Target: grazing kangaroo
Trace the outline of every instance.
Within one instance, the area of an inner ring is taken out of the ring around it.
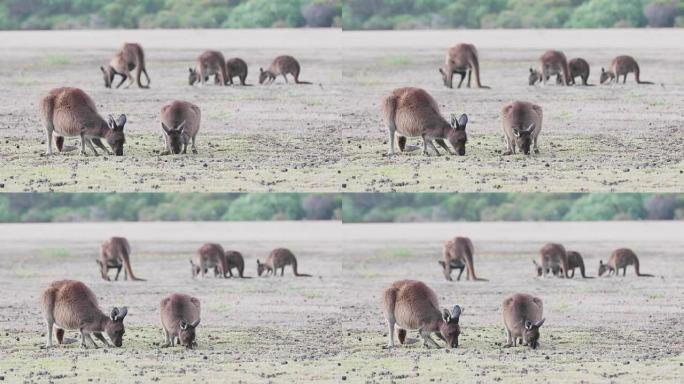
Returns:
[[[517,346],[516,344],[526,345],[535,350],[539,345],[539,328],[544,324],[545,320],[543,317],[543,305],[542,300],[528,294],[516,293],[504,300],[502,308],[503,320],[505,328],[506,340],[505,347]]]
[[[162,132],[163,130],[166,149],[161,155],[176,154],[182,153],[186,155],[188,143],[192,141],[192,152],[197,155],[197,150],[195,145],[196,137],[200,127],[201,115],[200,108],[192,103],[176,100],[162,107],[160,114]]]
[[[96,348],[97,346],[93,340],[91,334],[108,346],[112,346],[103,335],[105,332],[115,347],[121,347],[125,331],[123,321],[128,311],[126,307],[119,308],[114,307],[108,317],[99,308],[96,296],[86,285],[79,281],[69,280],[51,282],[49,287],[43,291],[41,298],[42,309],[47,326],[47,334],[46,347],[51,347],[53,328],[57,328],[57,338],[60,345],[64,334],[64,330],[79,330],[81,335],[81,344],[82,348],[88,348],[88,344]]]
[[[271,274],[276,275],[278,269],[282,270],[280,276],[284,276],[284,267],[288,265],[292,265],[294,275],[300,277],[311,277],[311,274],[299,274],[297,268],[297,261],[295,256],[289,249],[283,248],[277,248],[272,251],[266,261],[262,263],[257,259],[257,270],[258,276],[261,276],[265,271],[267,276]]]
[[[447,348],[457,348],[460,331],[459,319],[463,309],[456,304],[451,311],[444,309],[440,311],[438,299],[436,293],[422,282],[413,280],[402,280],[395,282],[383,291],[383,311],[388,327],[388,347],[394,347],[394,327],[398,325],[398,336],[401,344],[405,341],[406,330],[418,330],[426,348],[434,347],[439,348],[438,344],[430,337],[432,333],[447,343]]]
[[[581,58],[573,58],[568,62],[569,70],[570,74],[569,83],[574,85],[576,84],[575,79],[576,77],[580,77],[582,81],[582,85],[587,86],[592,86],[587,83],[589,77],[590,71],[590,67],[587,61]],[[561,83],[560,77],[557,77],[557,84]]]
[[[41,112],[47,135],[47,155],[53,155],[52,138],[54,132],[57,148],[61,153],[64,148],[64,137],[80,137],[81,143],[81,154],[86,155],[85,147],[86,143],[97,157],[98,153],[94,148],[93,143],[109,154],[123,156],[123,147],[125,142],[124,127],[127,120],[126,115],[121,114],[116,121],[111,114],[106,122],[99,114],[93,100],[81,89],[64,87],[51,90],[49,94],[41,100]],[[112,150],[107,149],[99,139],[105,139]]]
[[[123,77],[116,87],[117,89],[122,85],[124,81],[128,79],[130,83],[125,87],[128,88],[134,83],[134,79],[130,72],[134,69],[136,70],[135,77],[135,81],[140,89],[148,89],[151,82],[146,69],[143,49],[139,44],[133,43],[125,43],[119,51],[115,55],[107,66],[101,66],[100,68],[103,75],[106,88],[111,88],[116,75]],[[141,73],[144,74],[147,80],[147,85],[143,85],[141,81]]]
[[[575,251],[567,251],[566,253],[568,262],[569,276],[570,278],[574,278],[575,271],[576,267],[580,269],[581,275],[584,278],[594,278],[586,276],[585,271],[585,266],[581,254]],[[543,275],[543,267],[534,260],[533,259],[533,263],[537,272],[537,276],[540,277]],[[554,265],[551,269],[551,271],[554,276],[558,276],[561,271],[561,267],[558,265]]]
[[[653,277],[653,275],[640,273],[638,256],[630,249],[625,248],[621,248],[614,251],[605,265],[601,259],[598,273],[601,277],[604,273],[608,272],[608,276],[615,274],[617,276],[621,267],[623,270],[623,276],[626,276],[626,266],[633,265],[637,276],[644,277]]]
[[[617,85],[620,80],[620,76],[624,76],[623,80],[623,84],[626,83],[627,74],[634,72],[635,77],[637,84],[654,84],[651,82],[640,80],[640,69],[638,64],[634,58],[630,56],[623,55],[615,58],[611,63],[611,66],[607,72],[603,67],[600,78],[600,84],[615,82]]]
[[[452,154],[465,155],[465,148],[467,141],[466,127],[468,120],[467,114],[462,114],[458,119],[455,115],[451,114],[451,124],[441,116],[437,102],[424,89],[407,87],[395,89],[392,93],[383,100],[383,115],[389,131],[389,155],[394,155],[395,133],[398,132],[399,148],[403,153],[407,137],[423,137],[423,154],[428,155],[428,146],[438,155],[441,155],[432,142],[434,140],[444,149]],[[447,139],[454,149],[453,153],[443,139]]]
[[[166,338],[166,343],[161,347],[170,347],[174,346],[174,341],[190,350],[197,346],[196,339],[196,328],[200,322],[200,301],[196,298],[185,294],[175,293],[163,299],[160,303],[160,309],[161,321]]]
[[[229,250],[224,252],[224,255],[226,268],[225,272],[231,277],[233,277],[232,269],[235,268],[237,269],[238,275],[241,278],[247,278],[243,275],[244,271],[244,259],[241,253],[237,251]]]
[[[130,258],[131,248],[129,243],[126,238],[120,237],[112,237],[109,239],[104,241],[101,245],[101,255],[99,260],[96,260],[100,268],[102,278],[107,281],[110,281],[108,274],[109,269],[118,269],[114,280],[117,281],[122,268],[124,268],[124,279],[128,280],[129,276],[132,281],[146,281],[143,279],[137,278],[133,273],[130,263]]]
[[[449,88],[453,88],[453,73],[459,74],[461,78],[457,88],[460,88],[467,73],[467,87],[471,88],[471,72],[475,72],[476,87],[489,89],[490,88],[482,85],[480,79],[480,71],[477,48],[471,44],[458,44],[448,50],[446,57],[444,66],[439,69],[445,86]]]
[[[543,274],[545,278],[551,270],[558,268],[562,273],[561,277],[569,278],[568,273],[568,261],[566,249],[561,245],[556,243],[546,243],[540,250],[541,265]]]
[[[205,86],[208,76],[216,76],[219,80],[218,85],[225,86],[227,77],[226,70],[226,64],[225,59],[222,53],[214,50],[209,50],[204,52],[198,57],[196,67],[194,68],[189,68],[189,85],[191,86],[198,82]]]
[[[539,60],[539,64],[540,70],[536,70],[530,67],[529,82],[530,87],[538,82],[542,82],[545,86],[550,77],[554,75],[561,79],[561,83],[566,86],[568,85],[570,79],[567,58],[563,52],[553,50],[549,50],[542,55]]]
[[[507,148],[503,155],[508,155],[515,154],[517,146],[525,155],[530,155],[530,148],[532,143],[534,143],[534,152],[539,153],[537,142],[540,133],[542,129],[543,115],[543,111],[541,106],[525,101],[515,101],[503,107],[501,114],[502,127],[504,134],[504,142]]]
[[[216,243],[206,243],[200,247],[194,258],[190,260],[192,271],[192,276],[195,277],[200,274],[203,278],[209,269],[214,269],[214,277],[219,276],[224,277],[226,274],[226,268],[224,252],[222,246]]]
[[[451,277],[451,269],[461,269],[457,278],[458,282],[464,269],[464,265],[467,270],[467,280],[486,281],[485,279],[480,279],[475,276],[473,260],[474,248],[471,240],[466,237],[456,237],[445,242],[443,250],[443,260],[438,261],[442,267],[444,275],[447,281],[453,281]]]
[[[232,58],[226,61],[226,77],[228,84],[233,85],[233,78],[238,77],[242,86],[247,86],[246,80],[248,73],[248,67],[245,61],[240,58]]]
[[[286,82],[288,84],[287,74],[291,74],[294,78],[296,84],[312,84],[312,83],[299,80],[299,75],[301,70],[299,62],[292,56],[285,55],[276,57],[270,66],[266,71],[260,67],[259,84],[270,84],[274,82],[277,76],[282,75]]]

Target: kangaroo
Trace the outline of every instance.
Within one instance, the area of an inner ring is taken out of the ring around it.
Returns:
[[[549,50],[542,55],[539,60],[539,64],[540,70],[536,70],[530,67],[529,82],[530,87],[538,82],[542,82],[545,86],[550,77],[554,75],[561,79],[561,83],[566,87],[569,83],[570,79],[567,58],[563,52],[553,50]]]
[[[196,137],[200,127],[201,115],[200,108],[192,103],[176,100],[162,107],[160,114],[161,125],[164,136],[166,150],[161,155],[176,154],[182,153],[186,154],[189,141],[192,141],[192,152],[197,155],[197,150],[195,145]]]
[[[644,277],[653,277],[653,275],[640,273],[638,256],[630,249],[625,248],[621,248],[613,251],[607,263],[604,264],[602,260],[600,260],[598,275],[601,276],[608,271],[608,276],[615,274],[617,276],[621,267],[623,271],[623,276],[626,276],[626,267],[633,264],[637,276]]]
[[[542,128],[543,116],[543,111],[541,106],[525,101],[515,101],[503,107],[501,114],[502,127],[504,134],[504,142],[507,148],[503,155],[508,155],[515,154],[517,146],[525,155],[530,155],[530,147],[533,142],[534,152],[538,154],[539,152],[537,141]]]
[[[227,77],[226,77],[228,84],[233,85],[233,78],[238,77],[242,86],[249,86],[246,84],[246,80],[248,73],[248,67],[245,61],[240,58],[232,58],[226,61],[226,71]]]
[[[651,82],[640,80],[640,69],[638,64],[634,58],[630,56],[623,55],[615,58],[611,63],[611,66],[607,72],[603,67],[600,78],[600,84],[615,82],[615,84],[619,84],[620,76],[624,76],[623,80],[623,84],[626,83],[626,78],[629,73],[634,72],[636,82],[639,84],[654,84]]]
[[[544,324],[545,320],[543,317],[543,305],[542,300],[528,294],[516,293],[504,300],[502,308],[503,320],[505,328],[506,342],[505,347],[516,346],[516,344],[526,345],[535,350],[539,345],[539,328]]]
[[[575,78],[580,77],[582,81],[582,86],[592,86],[587,83],[589,77],[590,71],[590,67],[587,61],[581,58],[574,58],[569,61],[568,65],[570,74],[569,84],[576,85]],[[557,84],[561,83],[560,77],[557,77]]]
[[[280,276],[284,276],[284,267],[288,265],[292,265],[294,275],[300,277],[311,277],[311,274],[299,274],[297,268],[297,261],[295,256],[289,249],[283,248],[277,248],[272,251],[266,261],[262,263],[257,259],[257,270],[258,276],[261,276],[265,271],[267,276],[271,274],[276,275],[278,269],[282,270]]]
[[[93,100],[81,89],[65,87],[51,90],[48,95],[41,100],[41,112],[47,135],[47,155],[53,155],[52,140],[54,132],[57,149],[61,152],[64,148],[64,137],[80,137],[81,145],[81,154],[86,155],[85,147],[86,143],[97,157],[98,153],[94,148],[93,143],[109,154],[123,156],[123,147],[125,142],[124,127],[127,120],[126,115],[121,114],[116,121],[111,114],[106,122],[99,114]],[[112,150],[107,149],[99,139],[105,139]]]
[[[95,348],[98,348],[93,340],[91,334],[108,346],[122,347],[123,337],[125,331],[123,321],[128,312],[126,307],[119,308],[114,307],[108,317],[99,308],[96,296],[86,285],[79,281],[70,280],[54,281],[42,292],[41,303],[47,327],[47,334],[46,347],[52,347],[52,340],[53,328],[56,328],[58,341],[61,345],[65,330],[79,330],[81,335],[81,347],[88,348],[88,343]],[[106,333],[111,343],[102,334]]]
[[[573,278],[575,273],[575,269],[579,268],[581,273],[581,277],[590,279],[594,277],[586,276],[585,271],[585,266],[581,254],[575,251],[568,251],[566,252],[568,263],[569,273],[569,277]],[[533,260],[533,263],[537,272],[537,276],[540,277],[543,275],[543,267],[535,260]],[[560,265],[555,265],[551,267],[551,272],[554,276],[558,276],[562,270]],[[547,269],[547,275],[549,272]]]
[[[451,277],[451,272],[452,268],[460,270],[457,280],[460,281],[460,278],[463,271],[463,265],[467,270],[467,280],[478,280],[485,281],[484,279],[480,279],[475,276],[473,260],[474,248],[471,240],[466,237],[456,237],[445,242],[443,250],[443,260],[438,261],[442,267],[445,278],[449,281],[453,281]]]
[[[568,259],[566,250],[562,245],[555,243],[546,243],[540,250],[541,265],[544,278],[545,278],[552,269],[557,268],[562,272],[562,277],[569,278],[568,273]]]
[[[206,84],[206,81],[209,76],[216,76],[219,80],[218,84],[222,86],[226,84],[227,75],[226,72],[226,64],[225,59],[222,53],[214,50],[209,50],[204,52],[198,57],[196,67],[194,68],[189,68],[189,85],[191,86],[197,83]]]
[[[103,75],[106,88],[111,88],[116,75],[123,77],[116,87],[117,89],[128,79],[130,83],[125,87],[128,88],[134,83],[134,79],[130,72],[134,69],[136,70],[135,77],[135,81],[140,89],[147,89],[151,83],[149,76],[146,69],[143,49],[139,44],[133,43],[125,43],[110,61],[108,65],[99,67]],[[143,85],[141,81],[141,74],[145,75],[147,81],[147,85]]]
[[[296,84],[311,84],[310,82],[300,81],[299,76],[301,70],[299,62],[292,56],[285,55],[276,57],[270,66],[266,71],[260,67],[259,84],[270,84],[274,82],[277,76],[282,75],[286,82],[288,84],[287,74],[291,74],[294,78]]]
[[[383,311],[388,327],[388,344],[390,348],[394,347],[394,327],[398,325],[398,336],[401,344],[405,341],[406,330],[418,330],[426,348],[434,347],[439,349],[439,345],[431,337],[432,332],[439,338],[446,342],[448,348],[457,348],[460,331],[459,319],[462,312],[461,306],[455,305],[450,312],[447,308],[440,311],[437,296],[435,292],[422,282],[413,280],[401,280],[395,282],[383,291]]]
[[[174,339],[179,344],[191,350],[198,345],[195,340],[196,336],[196,329],[200,322],[200,302],[197,298],[184,294],[178,293],[174,293],[163,299],[160,303],[160,311],[162,327],[163,327],[166,339],[166,343],[162,347],[174,347]]]
[[[490,88],[482,85],[480,79],[480,71],[477,48],[471,44],[458,44],[450,48],[447,53],[444,66],[439,69],[445,86],[449,88],[453,88],[453,73],[459,74],[461,78],[457,88],[460,89],[467,72],[467,87],[471,88],[471,75],[474,70],[477,88]]]
[[[232,269],[236,267],[238,275],[241,278],[247,278],[243,275],[244,271],[244,259],[241,253],[237,251],[229,250],[224,252],[224,255],[226,268],[225,272],[231,277],[233,277]]]
[[[403,152],[407,137],[423,137],[423,155],[429,155],[428,150],[429,146],[437,155],[441,155],[432,142],[434,140],[444,149],[452,154],[465,155],[465,148],[467,141],[466,127],[468,120],[467,114],[462,114],[458,119],[455,115],[451,114],[451,124],[441,116],[437,102],[424,89],[407,87],[395,89],[392,93],[383,100],[383,115],[389,131],[389,150],[388,155],[395,155],[395,133],[398,132],[399,149]],[[444,139],[448,140],[454,149],[453,153],[444,141]]]
[[[143,279],[137,278],[133,273],[130,263],[130,256],[131,250],[130,245],[126,238],[120,237],[112,237],[109,239],[104,241],[101,246],[101,255],[99,260],[96,260],[100,268],[102,278],[107,281],[111,281],[108,275],[109,269],[118,269],[114,280],[117,281],[122,268],[124,268],[124,279],[128,281],[129,275],[132,281],[146,281]]]
[[[223,247],[221,245],[214,243],[206,243],[200,247],[194,258],[190,260],[192,268],[192,276],[195,277],[200,274],[203,278],[209,269],[214,269],[214,277],[219,276],[224,277],[226,274],[226,264]]]

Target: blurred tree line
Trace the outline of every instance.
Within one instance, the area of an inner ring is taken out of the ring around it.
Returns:
[[[408,29],[451,28],[601,28],[624,27],[684,27],[684,0],[344,0],[343,13],[343,29]]]
[[[93,0],[0,0],[0,29],[69,29],[102,28],[258,28],[283,27],[341,27],[342,0]]]
[[[467,194],[447,194],[427,193],[411,194],[394,193],[390,194],[344,194],[343,199],[343,213],[342,217],[344,222],[424,222],[457,221],[589,221],[612,220],[684,220],[684,194],[640,194],[622,193],[562,194],[477,193]]]
[[[0,194],[0,222],[65,222],[88,221],[247,221],[270,220],[339,220],[341,216],[341,195],[328,194],[267,193],[259,194],[200,194],[146,193],[121,194],[68,193],[30,194]]]

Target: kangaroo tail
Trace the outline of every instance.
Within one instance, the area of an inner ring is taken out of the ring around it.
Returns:
[[[150,80],[145,67],[145,62],[144,53],[141,48],[137,53],[136,74],[136,82],[139,88],[149,88]],[[141,81],[141,74],[144,73],[147,79],[147,85],[143,85]]]
[[[639,263],[638,259],[635,259],[634,267],[635,269],[636,275],[642,277],[654,277],[654,275],[650,274],[646,274],[640,273]]]
[[[396,96],[388,96],[383,100],[383,104],[382,106],[383,110],[383,114],[387,127],[390,132],[396,132],[396,120],[395,122],[397,105],[398,101]]]
[[[143,279],[139,278],[134,275],[131,266],[129,256],[129,250],[127,247],[123,247],[122,252],[124,267],[128,275],[132,281],[146,281]]]
[[[479,60],[477,56],[474,56],[472,59],[470,64],[473,69],[475,73],[475,78],[477,87],[480,88],[485,89],[489,89],[491,88],[487,86],[483,86],[481,83],[480,76],[480,71]]]
[[[311,82],[303,81],[301,81],[297,79],[295,79],[295,83],[298,84],[310,85],[314,83]]]
[[[474,250],[471,242],[468,242],[466,249],[465,261],[468,274],[469,275],[467,277],[471,280],[476,281],[481,280],[476,277],[474,269],[473,256]]]
[[[298,273],[297,267],[297,263],[296,259],[294,259],[292,265],[293,271],[295,276],[302,277],[312,277],[312,275],[308,274],[304,274]]]
[[[640,80],[640,69],[638,65],[637,65],[635,69],[635,77],[638,84],[655,84],[652,82],[644,81]]]

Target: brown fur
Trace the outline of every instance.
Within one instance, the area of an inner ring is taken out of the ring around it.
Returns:
[[[52,138],[54,133],[56,137],[58,150],[63,150],[63,137],[80,137],[81,143],[81,154],[86,155],[85,149],[86,143],[94,154],[98,155],[93,143],[109,154],[113,153],[103,145],[100,139],[104,138],[117,156],[123,155],[123,146],[125,142],[124,128],[126,121],[126,116],[122,114],[116,121],[111,114],[106,122],[99,114],[93,100],[83,91],[77,88],[64,87],[51,90],[48,95],[41,100],[41,113],[47,135],[47,155],[52,155]]]
[[[606,272],[608,272],[608,276],[615,274],[617,276],[621,267],[623,270],[623,276],[626,276],[626,266],[633,265],[637,276],[644,277],[653,277],[653,275],[640,273],[639,265],[639,260],[636,254],[631,249],[623,248],[614,250],[607,263],[604,264],[602,260],[600,260],[599,271],[598,273],[600,277]]]
[[[460,88],[467,73],[468,78],[467,87],[471,88],[471,75],[474,70],[476,83],[478,88],[489,88],[481,84],[480,77],[480,69],[477,48],[471,44],[458,44],[448,50],[446,57],[444,66],[439,69],[445,86],[449,88],[453,88],[453,77],[454,73],[459,74],[461,78],[457,88]]]
[[[638,84],[653,84],[652,82],[642,81],[640,79],[640,69],[638,64],[634,58],[630,56],[623,55],[615,58],[611,63],[609,70],[607,72],[603,67],[600,79],[601,84],[613,82],[614,81],[617,85],[620,80],[620,76],[624,76],[623,80],[623,84],[626,83],[626,79],[628,74],[633,72],[635,76],[635,79]]]
[[[522,151],[525,155],[530,155],[530,148],[533,143],[534,152],[539,153],[537,142],[538,137],[542,129],[543,117],[543,111],[541,106],[525,101],[515,101],[503,107],[501,114],[502,126],[504,134],[504,139],[507,150],[502,155],[510,155],[516,153],[516,147]]]
[[[221,245],[214,243],[206,243],[200,247],[193,260],[190,260],[192,268],[192,276],[195,277],[198,275],[204,277],[209,269],[214,269],[214,276],[218,276],[225,277],[227,269],[225,259],[223,247]]]
[[[175,293],[163,299],[160,303],[160,313],[162,326],[165,334],[166,342],[162,347],[173,347],[176,339],[179,344],[189,349],[193,349],[197,344],[195,340],[195,331],[200,322],[200,301],[196,298],[185,294]]]
[[[516,293],[504,300],[502,307],[502,312],[507,341],[505,345],[507,347],[514,346],[518,343],[518,339],[522,339],[522,345],[528,345],[535,350],[538,347],[539,329],[543,324],[545,320],[543,317],[543,304],[541,299],[527,294],[520,293]]]
[[[575,273],[575,269],[579,267],[582,278],[594,278],[586,276],[585,267],[581,254],[575,251],[566,251],[567,256],[569,273],[569,278],[573,278]],[[543,267],[534,260],[533,259],[533,263],[537,272],[537,276],[541,277],[543,274]],[[558,265],[556,265],[551,268],[551,271],[555,277],[561,272],[561,267]]]
[[[54,281],[41,295],[41,304],[47,327],[47,339],[46,346],[51,348],[53,328],[58,328],[58,339],[61,343],[63,336],[63,330],[79,330],[81,335],[81,344],[82,348],[88,348],[88,343],[97,348],[91,336],[93,334],[106,345],[111,345],[104,337],[102,333],[106,333],[113,344],[117,347],[122,347],[124,328],[123,321],[128,312],[127,308],[113,308],[109,316],[105,315],[100,309],[95,294],[82,282],[71,280]]]
[[[197,150],[195,145],[196,137],[200,127],[201,117],[201,112],[199,107],[189,102],[176,100],[162,107],[160,114],[161,125],[166,148],[162,155],[172,154],[187,153],[188,142],[192,141],[192,152],[196,154]]]
[[[587,61],[581,58],[574,58],[569,61],[568,65],[570,73],[570,84],[576,85],[575,78],[580,77],[582,81],[582,85],[589,87],[588,80],[590,73],[590,67]],[[560,78],[557,78],[557,83],[560,83]]]
[[[451,124],[441,116],[437,102],[425,90],[417,88],[398,88],[383,100],[383,116],[389,132],[389,155],[394,155],[395,135],[398,131],[399,144],[402,151],[405,145],[405,137],[423,137],[423,154],[428,155],[428,146],[439,156],[439,152],[433,144],[433,139],[443,148],[452,154],[465,155],[465,148],[467,141],[466,127],[468,119],[465,113],[458,118],[454,115],[451,116]],[[443,139],[447,139],[454,148],[454,153],[450,150]]]
[[[540,263],[542,267],[543,276],[546,277],[549,272],[555,268],[560,268],[563,277],[568,278],[568,261],[566,249],[561,244],[553,243],[546,243],[540,250]]]
[[[398,325],[399,339],[403,345],[407,330],[418,330],[424,342],[425,347],[440,347],[431,337],[434,332],[438,337],[447,342],[447,348],[453,348],[458,347],[458,337],[460,333],[459,317],[462,311],[457,304],[450,312],[446,309],[440,311],[438,299],[436,293],[422,282],[413,280],[403,280],[395,282],[383,291],[383,310],[388,329],[389,347],[394,347],[394,327]]]
[[[117,281],[122,268],[124,268],[124,280],[128,280],[129,276],[132,281],[146,281],[143,279],[137,278],[133,273],[130,262],[130,258],[131,248],[129,243],[126,238],[120,237],[112,237],[109,239],[104,241],[101,246],[101,254],[100,258],[97,262],[100,268],[102,278],[107,281],[110,281],[108,274],[109,269],[118,269],[114,280]]]
[[[225,59],[222,53],[217,51],[209,50],[204,52],[198,57],[196,67],[189,69],[189,85],[193,85],[196,83],[206,84],[206,81],[209,76],[217,76],[219,80],[218,84],[222,86],[226,84],[227,77],[226,70],[226,64]]]
[[[267,70],[260,68],[259,84],[270,84],[274,82],[277,76],[282,75],[287,84],[288,82],[287,75],[291,74],[294,78],[296,84],[312,84],[309,82],[300,81],[299,77],[301,69],[299,62],[294,57],[286,55],[276,57],[270,66]]]
[[[311,277],[311,275],[298,273],[297,266],[297,260],[294,254],[289,249],[283,248],[277,248],[272,251],[266,261],[262,263],[257,259],[257,272],[260,277],[265,271],[267,276],[271,274],[276,275],[278,269],[282,270],[280,276],[284,276],[284,266],[291,265],[295,276],[304,277]]]
[[[146,70],[144,52],[141,46],[135,43],[125,43],[110,61],[109,65],[100,68],[103,74],[106,88],[111,88],[116,75],[123,77],[116,88],[120,87],[127,78],[130,83],[125,87],[128,88],[134,83],[134,79],[130,72],[134,69],[136,70],[135,77],[135,81],[139,88],[148,89],[151,82]],[[143,85],[141,81],[141,73],[144,74],[147,80],[147,85]]]
[[[445,278],[449,281],[453,281],[451,277],[451,272],[452,268],[461,269],[457,278],[459,282],[463,269],[463,265],[467,270],[467,280],[484,281],[484,279],[477,278],[474,271],[473,257],[474,253],[474,247],[471,240],[466,237],[456,237],[446,242],[445,242],[443,250],[443,260],[439,261],[439,263],[442,267]]]
[[[248,73],[248,67],[245,61],[240,58],[232,58],[226,61],[226,71],[227,77],[226,77],[228,84],[233,85],[233,78],[238,77],[242,86],[247,86],[246,80]]]
[[[542,55],[539,60],[539,70],[536,70],[530,67],[529,82],[530,86],[542,81],[545,86],[550,77],[554,75],[560,77],[562,84],[566,86],[569,85],[570,80],[568,64],[565,54],[561,51],[549,50]]]
[[[245,278],[244,273],[244,259],[241,253],[237,251],[229,250],[225,251],[224,255],[226,267],[226,273],[231,277],[233,277],[232,269],[235,268],[237,269],[238,275],[241,278]]]

